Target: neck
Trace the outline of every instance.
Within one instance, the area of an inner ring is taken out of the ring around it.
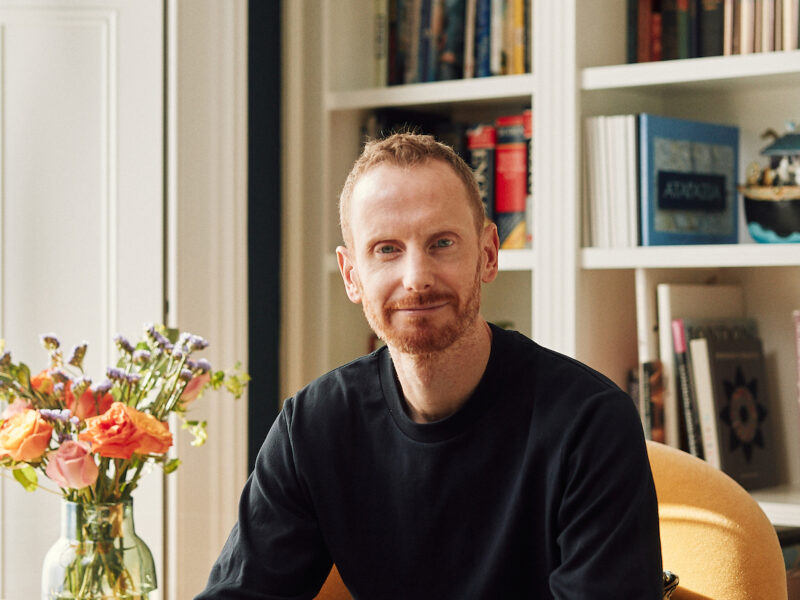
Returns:
[[[404,353],[391,346],[389,348],[410,416],[415,422],[422,423],[431,422],[442,419],[456,412],[472,394],[482,377],[489,359],[491,348],[491,331],[486,321],[479,316],[472,327],[450,347],[442,351],[429,354],[410,354]]]

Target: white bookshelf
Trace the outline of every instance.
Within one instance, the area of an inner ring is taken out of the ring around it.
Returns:
[[[741,244],[607,249],[581,248],[581,122],[587,116],[644,112],[733,124],[740,128],[740,174],[764,144],[758,135],[769,127],[780,130],[788,119],[800,120],[800,51],[625,65],[625,20],[627,0],[531,0],[533,74],[380,88],[373,87],[373,69],[368,37],[373,0],[323,0],[321,12],[316,3],[302,2],[288,28],[301,59],[290,64],[304,73],[304,86],[297,85],[286,101],[295,115],[286,139],[293,142],[285,151],[292,160],[288,175],[290,211],[302,211],[302,232],[286,231],[293,258],[285,300],[293,324],[286,332],[285,360],[292,370],[284,380],[286,396],[318,374],[362,353],[368,330],[359,308],[347,302],[331,252],[339,242],[335,203],[344,178],[359,150],[361,126],[371,110],[383,108],[408,108],[450,115],[456,121],[480,120],[532,105],[534,117],[534,241],[531,250],[501,252],[499,280],[484,289],[486,318],[509,321],[542,344],[579,358],[624,386],[627,370],[638,362],[637,286],[665,281],[736,281],[744,287],[748,314],[758,319],[768,362],[768,371],[782,450],[780,458],[784,487],[753,493],[774,523],[800,525],[800,443],[794,355],[789,313],[800,306],[800,245],[753,244],[741,219]]]

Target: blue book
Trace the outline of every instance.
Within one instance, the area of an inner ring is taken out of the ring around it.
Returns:
[[[475,32],[475,77],[486,77],[492,75],[491,68],[491,0],[477,0],[477,4]]]
[[[640,206],[640,233],[642,246],[693,244],[738,243],[738,206],[737,197],[739,138],[739,129],[735,127],[645,114],[638,115],[639,134]]]

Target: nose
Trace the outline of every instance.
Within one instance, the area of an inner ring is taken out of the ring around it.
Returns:
[[[418,250],[408,250],[406,257],[406,262],[403,277],[403,284],[405,289],[410,292],[419,292],[424,291],[432,287],[434,283],[434,278],[433,259],[426,252]]]

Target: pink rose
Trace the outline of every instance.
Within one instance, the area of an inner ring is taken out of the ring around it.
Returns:
[[[188,404],[197,398],[203,391],[210,381],[210,373],[206,372],[194,376],[185,387],[182,392],[180,399],[181,403]]]
[[[61,444],[59,448],[48,455],[48,462],[45,473],[62,488],[80,489],[94,484],[98,476],[98,468],[90,451],[90,445],[85,442],[67,440]]]
[[[2,419],[4,420],[9,419],[16,414],[23,412],[23,411],[31,408],[31,405],[26,401],[20,398],[16,398],[13,402],[6,407],[2,414]]]

